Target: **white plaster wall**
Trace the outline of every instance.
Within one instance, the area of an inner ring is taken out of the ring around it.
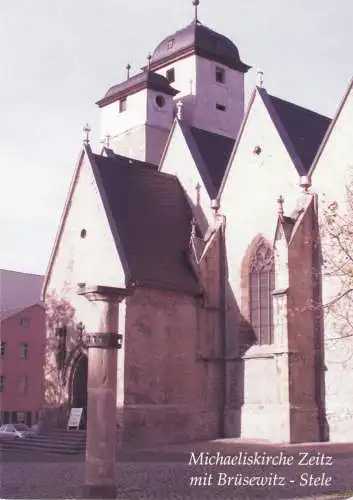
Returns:
[[[296,205],[296,200],[300,194],[299,177],[290,157],[277,132],[259,95],[257,94],[249,114],[248,119],[235,156],[232,163],[221,198],[221,210],[227,217],[226,239],[230,282],[235,298],[240,300],[240,276],[242,260],[248,247],[256,235],[261,234],[273,244],[277,220],[277,197],[282,194],[285,200],[284,209],[286,214],[290,214]],[[262,152],[259,156],[252,152],[257,144],[262,148]]]
[[[171,83],[172,87],[179,91],[179,94],[177,94],[176,99],[186,96],[196,94],[196,55],[190,56],[163,67],[156,71],[158,73],[165,77],[169,69],[174,68],[175,70],[175,81]]]
[[[100,109],[101,117],[101,126],[100,130],[101,140],[104,140],[106,135],[110,135],[112,138],[125,132],[128,130],[147,122],[147,88],[127,97],[127,103],[126,111],[119,113],[119,101],[116,101]]]
[[[210,199],[196,165],[186,143],[182,131],[177,123],[172,136],[165,156],[160,168],[161,172],[169,173],[177,176],[188,196],[193,206],[197,206],[197,192],[196,187],[198,183],[201,187],[200,192],[199,208],[194,211],[195,216],[201,226],[206,229],[206,220],[208,226],[213,220],[213,215],[210,206]]]
[[[189,124],[199,128],[234,138],[238,133],[244,113],[244,75],[223,65],[198,56],[193,55],[171,64],[165,66],[157,71],[161,75],[166,76],[168,69],[175,68],[175,81],[171,85],[181,92],[175,98],[176,100],[183,99],[184,104],[183,113]],[[216,82],[215,75],[216,66],[224,67],[226,74],[225,84]],[[216,110],[216,103],[226,106],[226,111]]]
[[[195,107],[193,117],[193,126],[230,137],[235,138],[239,130],[244,114],[244,75],[239,72],[220,64],[198,56],[196,63],[196,96]],[[225,70],[225,83],[223,84],[216,81],[215,74],[218,66]],[[227,106],[225,111],[216,109],[216,104]]]
[[[337,313],[324,313],[326,376],[326,409],[331,440],[340,441],[345,441],[353,439],[353,404],[351,396],[353,389],[353,337],[336,340],[342,335],[342,331],[347,325],[344,319],[340,322],[337,314],[342,314],[344,318],[348,312],[346,301],[341,301],[337,306]],[[338,202],[339,209],[342,214],[346,211],[345,192],[345,187],[349,178],[353,173],[353,152],[352,148],[353,140],[353,90],[351,90],[343,107],[324,149],[312,174],[312,180],[313,188],[318,194],[320,217],[324,208],[332,201]],[[336,297],[341,288],[340,279],[323,276],[323,301],[325,305]],[[329,246],[324,245],[324,253],[331,250]]]
[[[174,104],[173,97],[151,89],[148,89],[147,94],[147,125],[170,130],[173,122],[174,116]],[[156,103],[156,96],[163,95],[165,99],[165,104],[161,109]]]
[[[82,321],[87,326],[95,324],[96,318],[93,305],[86,299],[77,295],[77,284],[83,282],[89,285],[100,285],[122,287],[126,284],[123,270],[108,223],[104,208],[102,203],[89,161],[86,156],[84,158],[68,210],[61,237],[59,241],[46,289],[45,300],[48,300],[51,294],[68,301],[76,311],[75,316],[78,321]],[[81,239],[80,235],[81,229],[86,229],[87,235],[85,239]]]

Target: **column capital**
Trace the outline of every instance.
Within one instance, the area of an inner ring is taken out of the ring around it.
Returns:
[[[131,295],[132,291],[127,288],[123,288],[106,286],[98,285],[88,286],[85,284],[78,284],[77,294],[85,297],[87,300],[92,301],[115,302],[118,303],[125,299],[127,296]]]

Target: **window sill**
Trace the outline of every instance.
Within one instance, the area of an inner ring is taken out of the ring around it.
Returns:
[[[279,355],[286,354],[290,355],[295,354],[295,352],[286,350],[282,347],[272,344],[270,345],[255,345],[249,348],[246,352],[242,357],[242,359],[268,359],[273,358]]]

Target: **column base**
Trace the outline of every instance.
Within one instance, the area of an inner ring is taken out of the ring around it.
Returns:
[[[103,499],[115,500],[117,497],[117,489],[115,485],[83,485],[83,498],[88,499],[105,500]]]

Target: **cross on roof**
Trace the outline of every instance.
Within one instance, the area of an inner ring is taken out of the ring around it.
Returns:
[[[85,132],[84,143],[88,145],[90,141],[90,136],[91,128],[89,124],[88,123],[84,126],[83,130],[84,134]]]

